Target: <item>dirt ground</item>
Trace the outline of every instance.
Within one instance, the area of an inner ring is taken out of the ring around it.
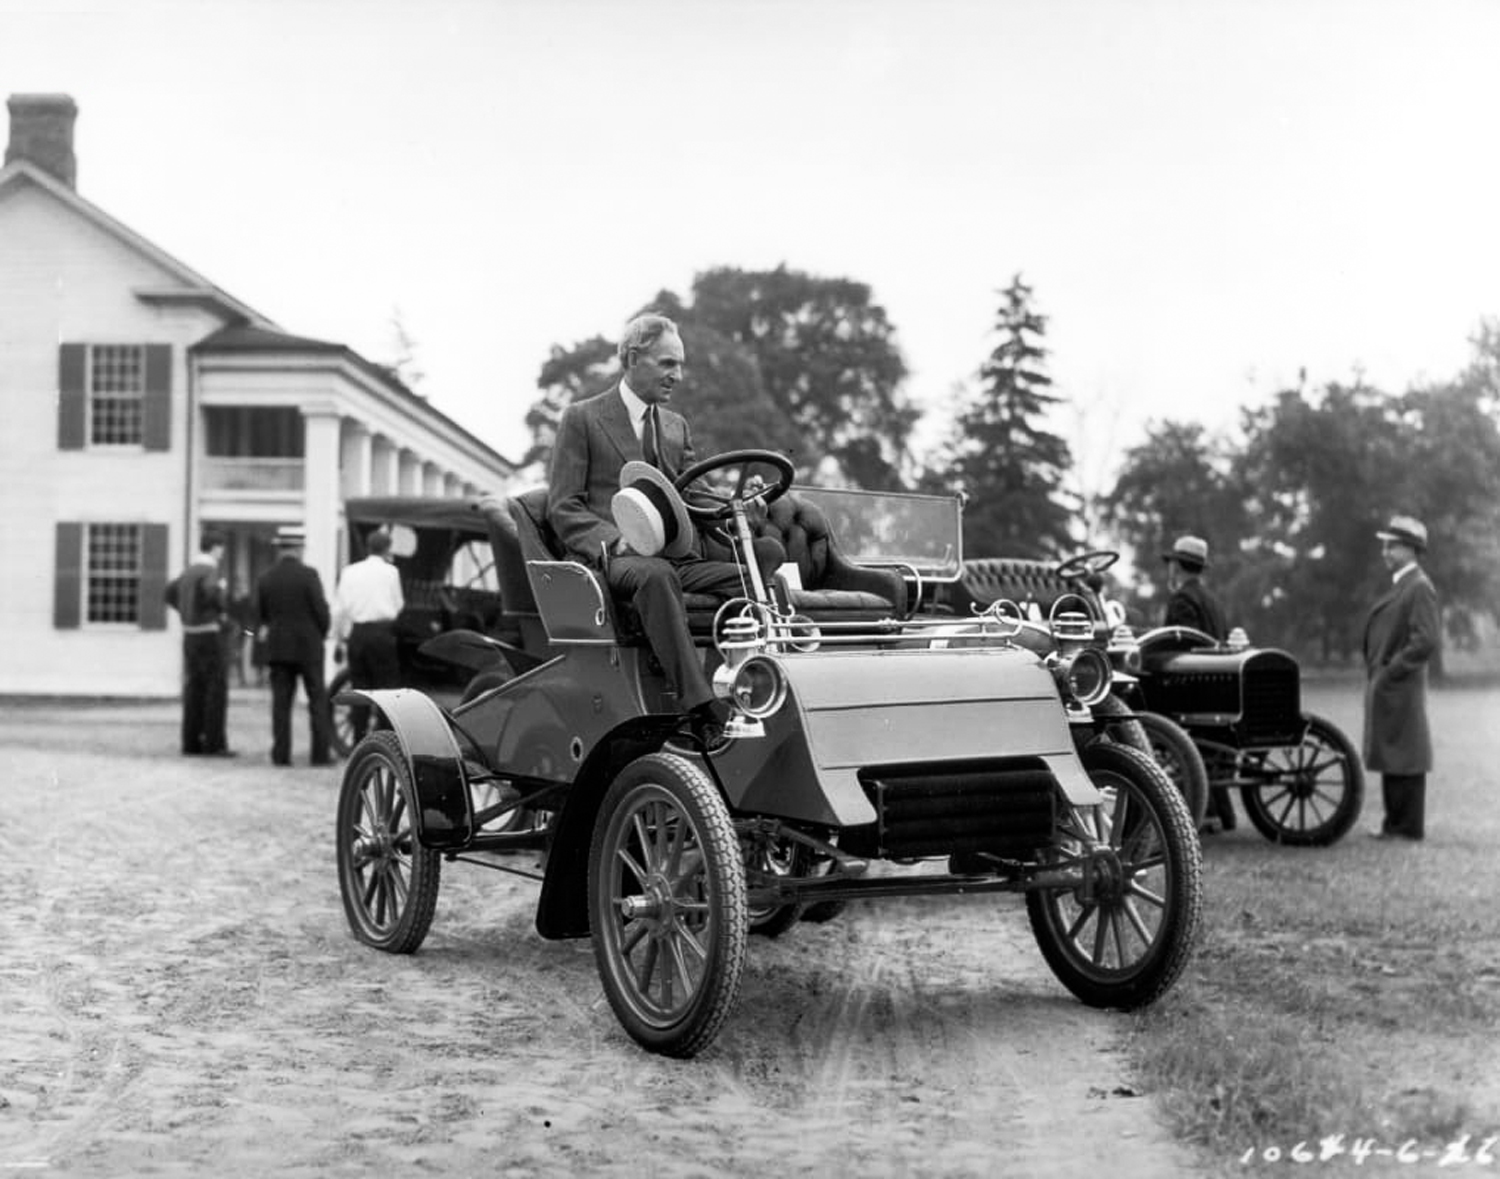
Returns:
[[[332,837],[339,770],[270,766],[267,694],[243,688],[230,705],[234,761],[177,757],[176,703],[86,706],[0,703],[0,834],[6,854],[0,889],[0,1171],[79,1175],[470,1175],[760,1176],[767,1174],[1171,1177],[1197,1173],[1191,1156],[1164,1133],[1149,1098],[1137,1095],[1120,1048],[1128,1017],[1083,1008],[1049,974],[1016,897],[873,900],[824,925],[801,925],[777,941],[754,938],[737,1008],[716,1043],[693,1062],[647,1055],[619,1027],[601,991],[589,942],[543,942],[531,925],[537,885],[466,864],[445,865],[437,918],[422,950],[404,958],[368,950],[348,934],[338,894]],[[305,714],[295,732],[305,761]]]

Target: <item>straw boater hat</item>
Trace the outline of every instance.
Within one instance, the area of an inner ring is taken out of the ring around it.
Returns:
[[[620,474],[620,488],[611,500],[615,522],[631,548],[637,553],[649,556],[660,554],[669,558],[681,558],[691,551],[694,532],[693,525],[679,493],[659,469],[648,463],[633,460],[625,464]]]
[[[1171,550],[1162,554],[1163,560],[1176,561],[1190,572],[1200,571],[1208,566],[1208,545],[1204,539],[1191,535],[1184,535],[1176,539]]]
[[[279,526],[273,538],[274,547],[285,549],[305,547],[306,539],[305,529],[299,526],[288,526]]]
[[[1381,540],[1398,542],[1409,546],[1419,552],[1426,551],[1428,535],[1425,525],[1414,517],[1402,515],[1393,515],[1385,530],[1376,531],[1376,536]]]

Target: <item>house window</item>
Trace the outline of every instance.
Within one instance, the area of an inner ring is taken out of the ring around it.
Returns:
[[[95,445],[141,445],[144,439],[145,351],[141,345],[93,345],[89,351],[89,387],[90,442]]]
[[[138,624],[141,614],[142,552],[142,527],[135,524],[93,524],[86,525],[85,554],[85,621],[89,623],[115,623]]]

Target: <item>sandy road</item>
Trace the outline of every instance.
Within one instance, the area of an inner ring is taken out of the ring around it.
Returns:
[[[177,758],[175,705],[148,704],[81,709],[0,703],[0,834],[5,852],[0,891],[0,1173],[91,1175],[578,1175],[1067,1176],[1100,1172],[1124,1179],[1196,1174],[1191,1157],[1167,1139],[1146,1098],[1132,1096],[1120,1045],[1127,1018],[1079,1006],[1045,969],[1016,898],[909,899],[856,905],[828,925],[801,925],[777,941],[754,939],[738,1006],[714,1047],[690,1063],[643,1054],[617,1025],[602,994],[588,942],[544,943],[531,927],[536,885],[465,865],[446,865],[434,930],[418,955],[394,958],[360,947],[345,930],[331,840],[338,773],[268,765],[265,693],[238,691],[232,704],[231,740],[247,755],[229,762]]]

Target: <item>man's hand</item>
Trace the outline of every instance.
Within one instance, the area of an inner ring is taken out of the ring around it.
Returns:
[[[759,494],[765,490],[766,483],[759,474],[752,474],[745,482],[741,494],[744,499],[747,519],[753,530],[757,530],[763,526],[767,518],[767,507]]]

